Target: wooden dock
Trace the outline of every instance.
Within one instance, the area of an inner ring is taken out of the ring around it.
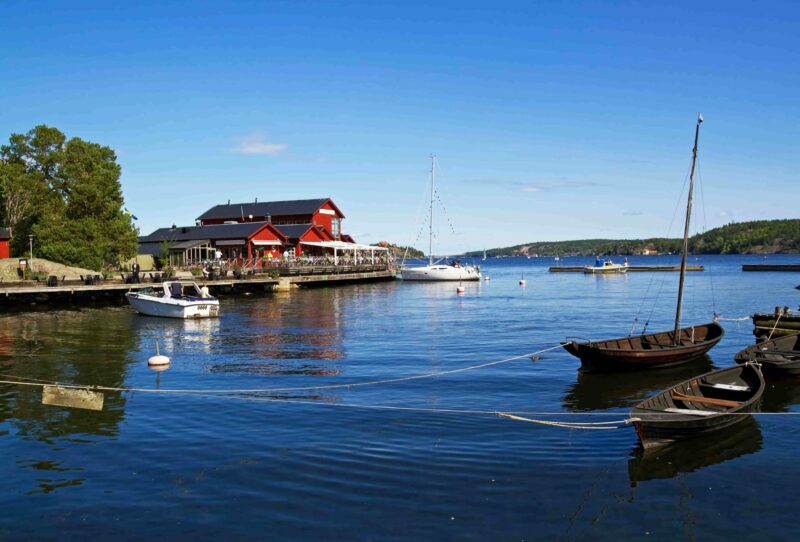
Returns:
[[[742,271],[755,272],[776,272],[774,271],[783,272],[800,272],[800,264],[744,264],[742,267]]]
[[[627,271],[630,272],[680,272],[680,266],[628,266]],[[549,272],[584,272],[584,266],[554,266],[549,268]],[[704,267],[699,265],[687,265],[686,271],[694,271],[692,272],[704,271]]]
[[[0,312],[25,310],[36,305],[57,305],[69,307],[76,307],[94,304],[119,305],[128,303],[124,293],[150,288],[162,288],[162,282],[123,283],[119,278],[90,285],[77,281],[65,281],[54,286],[48,286],[43,282],[22,281],[0,284]],[[230,294],[268,292],[303,287],[326,286],[370,281],[391,280],[395,278],[396,272],[392,267],[364,265],[333,268],[308,268],[285,270],[281,273],[264,273],[246,274],[240,278],[225,277],[217,280],[207,280],[200,277],[185,278],[195,282],[200,286],[207,286],[214,296]]]

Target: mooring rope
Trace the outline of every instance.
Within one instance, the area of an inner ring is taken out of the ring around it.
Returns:
[[[539,355],[546,352],[562,348],[560,344],[540,350],[500,360],[449,370],[408,376],[354,383],[280,388],[224,389],[165,389],[122,387],[62,383],[55,381],[48,382],[42,381],[35,382],[30,378],[11,375],[3,375],[7,378],[17,378],[17,381],[5,380],[0,380],[0,384],[12,384],[34,386],[54,385],[67,389],[88,389],[96,391],[138,392],[147,393],[178,394],[235,394],[289,392],[324,390],[361,387],[411,381],[432,378],[485,368]]]
[[[771,338],[773,334],[777,327],[783,313],[779,313],[777,317],[774,325],[768,337],[767,336],[767,341],[771,340]]]

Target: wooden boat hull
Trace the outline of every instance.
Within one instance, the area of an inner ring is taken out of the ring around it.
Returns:
[[[745,363],[750,360],[761,364],[765,374],[773,376],[783,376],[800,375],[800,332],[790,335],[776,338],[747,347],[736,354],[734,358],[737,363]]]
[[[581,360],[581,371],[620,371],[650,369],[669,367],[688,362],[703,355],[719,342],[724,334],[724,330],[715,322],[703,325],[682,328],[680,333],[681,345],[674,345],[674,332],[665,332],[601,341],[591,341],[581,342],[573,341],[563,342],[562,346],[569,352]]]
[[[745,414],[757,411],[765,386],[764,379],[759,368],[753,364],[745,364],[729,368],[712,371],[681,383],[642,402],[631,410],[631,417],[643,447],[647,449],[701,436],[740,424],[751,418]],[[700,401],[716,401],[729,404],[726,406],[706,406]],[[739,387],[740,389],[716,389],[719,385]],[[707,415],[696,415],[705,411]]]

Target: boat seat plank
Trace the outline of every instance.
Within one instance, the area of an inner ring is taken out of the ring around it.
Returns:
[[[691,409],[671,408],[667,408],[663,410],[666,412],[699,416],[710,416],[718,413],[717,412],[711,411],[699,410]]]
[[[747,392],[751,391],[751,388],[748,386],[736,385],[732,384],[716,383],[703,382],[702,384],[703,386],[713,388],[730,391]]]
[[[686,395],[673,389],[671,393],[672,400],[678,400],[684,402],[688,402],[734,408],[742,405],[742,402],[736,401],[699,396]]]

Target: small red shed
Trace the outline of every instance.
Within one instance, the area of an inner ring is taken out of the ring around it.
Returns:
[[[0,259],[6,258],[10,258],[10,246],[11,232],[9,228],[4,228],[0,227]]]

